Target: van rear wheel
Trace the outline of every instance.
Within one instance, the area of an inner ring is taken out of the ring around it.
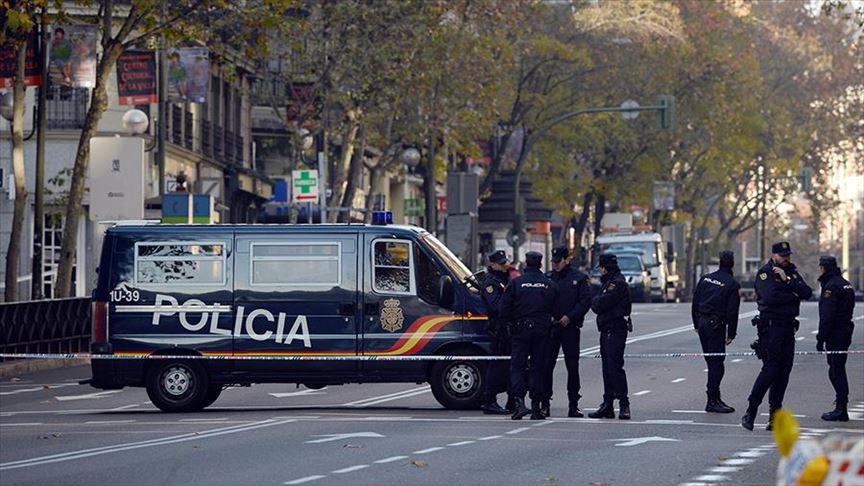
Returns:
[[[430,384],[432,393],[438,402],[447,409],[461,410],[478,409],[482,403],[483,393],[483,382],[485,378],[485,365],[478,362],[453,360],[455,361],[439,361],[433,365],[430,375]]]
[[[197,411],[206,406],[205,402],[208,396],[209,386],[209,376],[201,365],[193,362],[169,359],[171,360],[160,360],[148,373],[146,381],[146,387],[149,398],[154,405],[165,412],[188,412]]]

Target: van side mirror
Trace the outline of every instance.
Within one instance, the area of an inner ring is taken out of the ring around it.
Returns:
[[[439,278],[438,287],[438,303],[440,307],[451,308],[454,302],[454,293],[455,295],[453,280],[449,275],[444,275]]]

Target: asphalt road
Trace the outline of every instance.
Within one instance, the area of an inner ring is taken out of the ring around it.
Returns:
[[[723,392],[724,400],[738,409],[733,415],[704,414],[705,362],[700,358],[633,358],[626,361],[633,416],[631,421],[566,418],[565,370],[562,362],[556,368],[556,398],[552,403],[552,420],[518,421],[471,412],[443,410],[425,385],[387,384],[352,385],[313,390],[286,385],[261,385],[227,390],[211,408],[195,414],[164,414],[151,406],[143,389],[102,392],[76,382],[89,376],[89,368],[81,367],[47,371],[0,381],[0,485],[63,485],[240,484],[483,485],[579,484],[594,485],[653,485],[694,483],[773,484],[778,458],[771,433],[764,430],[767,416],[761,416],[753,433],[738,425],[760,363],[754,357],[727,358]],[[864,355],[852,355],[849,360],[851,422],[837,424],[820,421],[819,415],[832,406],[833,397],[824,356],[798,356],[784,405],[798,415],[804,435],[818,437],[831,432],[864,435]],[[673,353],[699,350],[698,338],[688,323],[689,305],[637,304],[628,353]],[[601,402],[602,386],[599,359],[581,359],[582,408],[589,411]],[[804,303],[797,350],[815,350],[816,305]],[[754,305],[744,304],[737,338],[728,351],[748,351],[755,332],[748,322]],[[592,321],[583,329],[582,346],[584,355],[596,354],[597,334]],[[852,349],[864,349],[862,310],[858,307]]]

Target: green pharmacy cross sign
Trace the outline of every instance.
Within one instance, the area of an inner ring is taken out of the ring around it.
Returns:
[[[317,171],[311,170],[294,170],[292,173],[292,199],[294,202],[317,203],[319,198],[319,181]]]

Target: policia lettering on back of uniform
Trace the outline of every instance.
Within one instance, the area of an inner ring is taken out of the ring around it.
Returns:
[[[758,270],[754,285],[757,297],[758,319],[753,319],[757,329],[763,362],[762,368],[751,390],[747,411],[740,422],[744,428],[752,431],[759,407],[766,393],[769,393],[769,421],[767,429],[771,430],[775,411],[781,408],[789,378],[794,362],[795,342],[801,301],[810,298],[812,290],[804,281],[791,260],[792,251],[788,242],[779,242],[772,245],[772,258]]]
[[[819,263],[822,274],[818,279],[822,287],[819,302],[819,328],[817,336],[817,351],[847,351],[851,343],[854,326],[852,318],[855,305],[853,286],[842,275],[834,256],[821,256]],[[821,415],[821,419],[828,421],[849,421],[847,408],[849,389],[845,366],[847,358],[847,354],[828,354],[827,359],[829,367],[829,379],[835,391],[835,409]]]
[[[733,276],[734,252],[724,251],[719,254],[719,270],[702,276],[695,289],[691,311],[693,324],[699,336],[700,342],[704,353],[725,353],[726,347],[736,336],[740,299],[739,292],[740,286]],[[708,368],[706,412],[719,413],[733,413],[734,409],[723,402],[720,393],[720,384],[725,373],[724,356],[705,357]]]

